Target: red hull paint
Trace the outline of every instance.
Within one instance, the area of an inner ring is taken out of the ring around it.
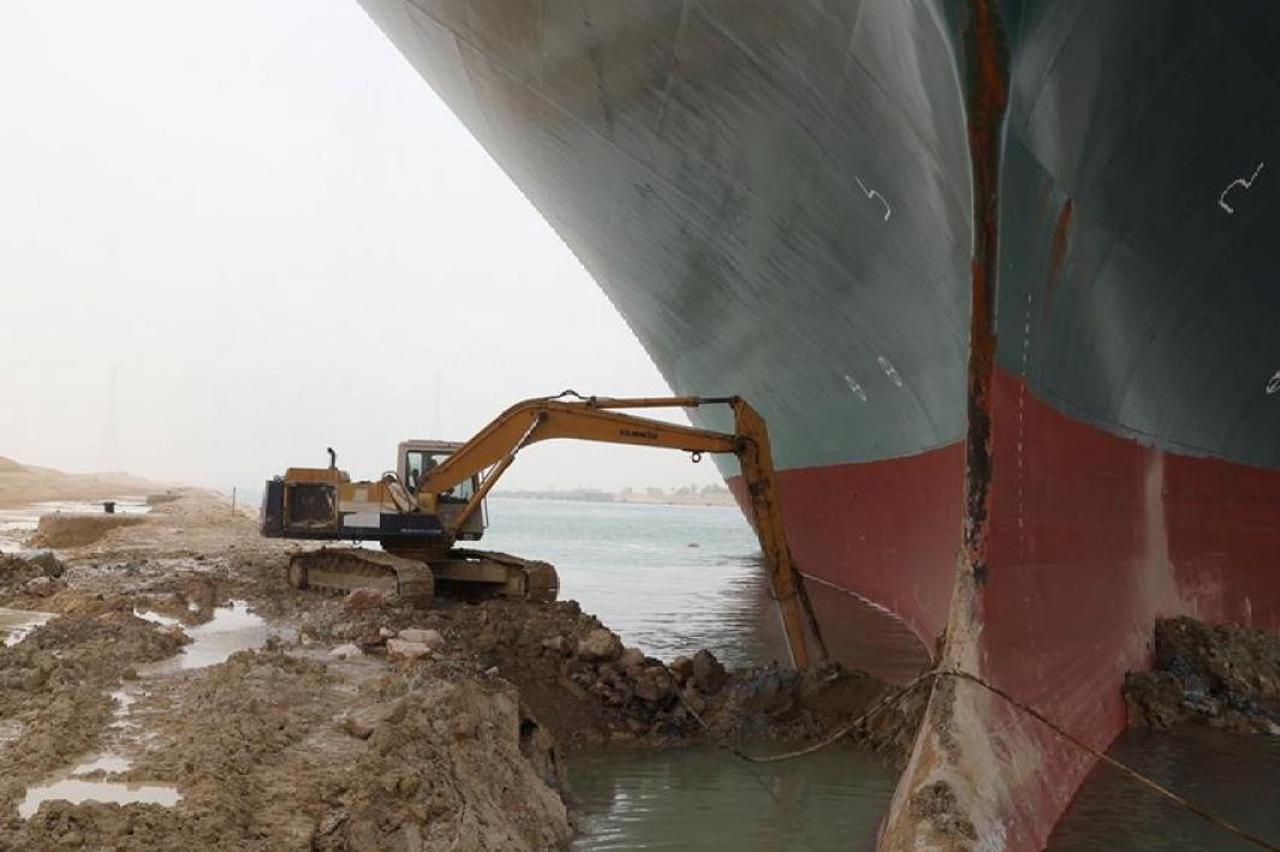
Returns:
[[[930,652],[946,624],[961,524],[964,459],[963,445],[959,443],[914,456],[876,462],[781,471],[778,477],[789,544],[799,569],[805,574],[843,590],[851,591],[899,616]],[[816,589],[810,589],[820,616],[832,633],[838,633],[840,615]],[[729,481],[740,506],[746,506],[740,476]]]
[[[1126,722],[1120,689],[1125,672],[1149,665],[1154,618],[1179,614],[1273,630],[1280,628],[1280,472],[1169,453],[1112,435],[1061,414],[1029,393],[1022,382],[997,370],[990,574],[979,595],[979,660],[984,675],[1092,745],[1104,749]],[[1008,724],[1036,740],[1045,766],[1013,790],[1009,849],[1039,849],[1093,762],[1033,721],[1013,718],[1002,708],[988,716],[988,734],[997,742]]]
[[[1097,748],[1105,748],[1125,724],[1120,688],[1125,672],[1147,666],[1154,618],[1177,614],[1280,631],[1280,472],[1159,451],[1069,418],[1028,393],[1022,381],[997,369],[993,386],[993,468],[987,580],[978,590],[969,628],[958,631],[978,672]],[[929,649],[947,622],[961,532],[964,447],[954,445],[912,458],[781,472],[780,483],[791,548],[804,573],[871,600],[900,616]],[[992,696],[967,683],[957,688],[957,701],[968,702],[981,730],[965,729],[962,738],[981,740],[995,761],[972,760],[967,774],[985,793],[970,802],[974,823],[1003,835],[1005,850],[1039,850],[1094,761]],[[913,763],[901,782],[908,791],[933,779],[931,761]],[[827,597],[818,610],[828,631],[839,635],[840,616]]]
[[[1030,394],[1021,380],[997,370],[993,384],[993,464],[987,578],[969,593],[958,575],[946,659],[975,671],[1095,747],[1105,748],[1126,724],[1120,690],[1125,672],[1148,666],[1155,617],[1187,613],[1212,622],[1228,621],[1271,630],[1280,629],[1280,473],[1212,459],[1174,455],[1100,430],[1062,414]],[[960,683],[952,699],[935,691],[932,714],[953,726],[946,736],[926,724],[900,785],[882,844],[882,848],[930,848],[935,838],[908,815],[911,794],[944,779],[991,849],[1040,850],[1094,760],[974,684]]]

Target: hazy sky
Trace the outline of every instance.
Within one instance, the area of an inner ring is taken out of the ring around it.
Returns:
[[[289,464],[325,464],[328,444],[353,476],[370,477],[393,465],[396,442],[408,437],[465,438],[513,400],[571,388],[606,394],[663,394],[668,389],[625,324],[553,231],[352,0],[112,0],[5,0],[0,6],[0,444],[0,455],[72,471],[112,468],[215,487],[254,487]],[[712,464],[692,465],[680,454],[574,443],[531,447],[504,480],[514,487],[664,485],[719,482]],[[116,439],[109,422],[111,373],[116,373]]]

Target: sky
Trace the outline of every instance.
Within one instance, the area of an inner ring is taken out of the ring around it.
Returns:
[[[511,402],[568,388],[605,395],[663,395],[669,390],[633,335],[566,246],[353,0],[223,0],[217,4],[160,0],[5,0],[0,6],[0,377],[0,455],[67,471],[124,470],[171,482],[251,490],[289,465],[324,466],[329,445],[355,478],[372,478],[393,467],[396,443],[412,436],[464,440]],[[720,482],[713,464],[693,465],[679,453],[573,442],[529,447],[502,481],[507,488],[666,486]]]

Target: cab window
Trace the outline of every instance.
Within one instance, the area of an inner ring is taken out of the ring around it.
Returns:
[[[407,487],[416,494],[424,477],[449,456],[449,452],[443,451],[409,450],[406,454],[406,467]],[[445,500],[464,502],[470,499],[475,490],[473,478],[467,480],[442,493],[441,498]]]

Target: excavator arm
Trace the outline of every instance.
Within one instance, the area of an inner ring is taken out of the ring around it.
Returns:
[[[458,529],[480,504],[523,447],[538,441],[563,438],[676,449],[699,455],[703,453],[732,453],[738,458],[751,506],[751,516],[763,553],[794,665],[802,668],[810,663],[804,630],[807,622],[825,657],[821,634],[787,544],[766,425],[762,417],[741,397],[585,398],[567,393],[559,397],[530,399],[511,406],[421,480],[418,491],[419,506],[434,515],[439,495],[474,476],[483,475],[480,485],[463,510],[451,519],[452,529]],[[620,409],[691,408],[715,404],[728,405],[734,412],[735,428],[731,435],[623,413]]]

